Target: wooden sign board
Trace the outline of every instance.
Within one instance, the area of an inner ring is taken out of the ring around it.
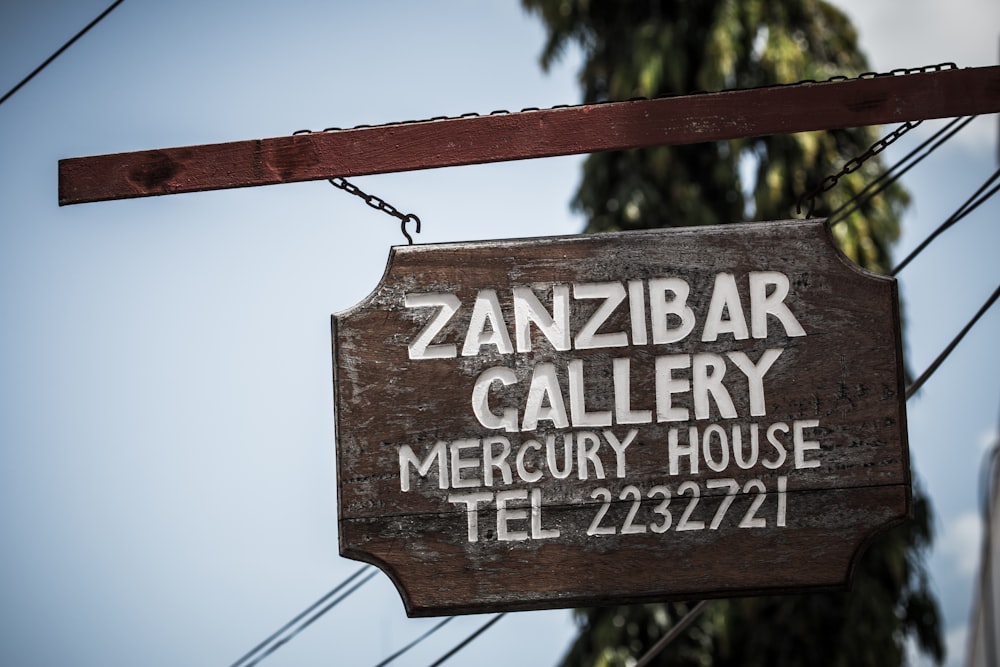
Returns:
[[[340,548],[342,555],[375,564],[394,579],[410,615],[432,615],[810,590],[845,586],[860,548],[879,530],[903,519],[909,512],[910,488],[896,281],[860,270],[836,250],[823,221],[791,221],[537,239],[393,248],[382,283],[363,303],[333,317]]]

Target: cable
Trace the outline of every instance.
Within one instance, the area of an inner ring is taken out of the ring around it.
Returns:
[[[980,318],[996,301],[1000,293],[1000,286],[998,286],[980,309],[959,333],[924,372],[921,376],[914,380],[906,390],[905,397],[908,400],[937,369]]]
[[[336,599],[307,620],[287,636],[276,642],[257,658],[250,662],[246,663],[246,667],[252,667],[260,662],[265,658],[273,653],[279,648],[287,643],[314,622],[350,595],[377,574],[378,570],[374,570]]]
[[[124,1],[122,0],[115,0],[115,2],[47,59],[26,77],[5,94],[0,100],[0,105],[4,102],[39,73],[74,43],[102,20]]]
[[[862,206],[894,183],[970,123],[977,116],[969,116],[964,118],[956,117],[911,151],[889,169],[863,188],[860,192],[832,212],[828,217],[828,223],[831,227],[844,220]],[[896,174],[892,173],[911,159],[915,154],[947,132],[946,136],[937,141],[933,146]],[[849,207],[848,211],[840,213]]]
[[[230,667],[249,667],[258,663],[290,640],[324,614],[338,604],[375,575],[379,570],[374,570],[343,594],[318,612],[290,634],[275,643],[262,654],[254,658],[251,662],[247,662],[252,657],[319,606],[323,604],[364,572],[372,566],[365,565],[350,576],[321,598],[247,653],[234,662]]]
[[[702,600],[686,614],[635,663],[634,667],[646,667],[702,613],[709,602]],[[1000,295],[1000,285],[983,306],[925,372],[906,389],[906,401],[910,398],[937,369],[983,314],[990,308]],[[437,667],[498,620],[504,614],[500,614],[478,630],[439,660],[430,666]],[[375,667],[382,667],[388,663],[384,662]],[[995,451],[992,458],[997,456]]]
[[[937,369],[980,318],[995,302],[1000,294],[1000,285],[992,295],[961,331],[923,374],[907,388],[905,397],[907,401]],[[660,639],[635,663],[634,667],[646,667],[703,612],[707,602],[703,600],[694,607],[671,628],[669,632]]]
[[[635,663],[634,667],[645,667],[657,656],[699,616],[704,610],[708,602],[704,600],[702,600],[685,614],[670,630],[668,633],[661,638]]]
[[[996,301],[1000,294],[1000,285],[987,301],[924,373],[907,388],[904,399],[908,400],[940,366],[964,337],[980,318]],[[634,667],[646,667],[657,656],[703,612],[707,602],[703,600],[693,608],[672,627],[670,631],[659,640],[635,663]],[[963,216],[972,210],[970,209],[962,213]]]
[[[423,641],[449,622],[454,620],[455,616],[450,616],[440,622],[422,635],[394,653],[378,663],[375,667],[384,667],[415,646]]]
[[[452,649],[432,664],[430,667],[438,667],[454,655],[506,615],[506,612],[498,614],[474,632]]]
[[[369,566],[365,566],[353,574],[318,601],[234,663],[230,667],[252,667],[282,646],[373,577],[377,571],[370,573],[341,596],[322,609],[293,632],[274,644],[251,662],[244,662],[322,603],[360,575]],[[984,304],[928,368],[906,389],[905,400],[909,400],[936,371],[965,336],[1000,296],[1000,286],[998,286]],[[694,607],[641,657],[634,667],[645,667],[694,621],[703,612],[708,601],[701,601]],[[439,667],[506,615],[505,611],[498,614],[429,666]],[[384,667],[403,654],[436,632],[455,617],[448,617],[407,645],[379,663],[374,667]]]
[[[890,276],[895,276],[912,260],[942,233],[959,221],[993,196],[1000,188],[1000,184],[994,187],[979,198],[980,194],[992,183],[1000,177],[1000,169],[999,167],[968,200],[964,203],[930,235],[890,272]]]
[[[234,663],[230,667],[252,667],[282,646],[373,577],[377,572],[372,572],[337,599],[322,609],[290,634],[274,644],[251,662],[244,662],[361,574],[369,566],[365,566],[353,574],[322,598]],[[1000,177],[999,168],[964,204],[893,270],[892,275],[896,274],[938,236],[971,212],[996,193],[1000,185],[995,186],[984,195],[977,199],[989,185]],[[873,197],[968,124],[975,117],[968,117],[960,126],[954,127],[960,119],[956,119],[920,145],[878,179],[867,186],[857,195],[834,212],[831,217],[860,198],[867,191],[919,151],[951,128],[951,132],[932,147],[918,159],[869,196]],[[1000,285],[989,299],[927,369],[906,389],[905,399],[912,397],[946,359],[964,337],[1000,296]],[[708,601],[701,601],[696,605],[640,658],[634,667],[645,667],[657,656],[703,612]],[[507,613],[499,613],[434,662],[430,667],[439,667],[501,619]],[[380,662],[374,667],[384,667],[435,633],[455,617],[447,617],[429,630]],[[859,207],[859,203],[841,219]]]
[[[1000,296],[1000,285],[994,293],[924,373],[907,388],[904,399],[908,400],[940,366],[969,331]],[[635,663],[634,667],[645,667],[685,630],[704,610],[708,602],[703,599],[682,618]],[[429,667],[438,667],[498,621],[506,614],[502,612],[485,624],[435,662]],[[435,632],[455,617],[449,617],[413,642],[374,667],[383,667],[400,655]]]
[[[858,170],[869,160],[878,155],[908,132],[921,124],[922,120],[908,121],[873,144],[863,153],[847,161],[837,173],[828,176],[814,189],[801,195],[799,198],[795,209],[797,213],[801,213],[804,202],[809,201],[809,206],[806,213],[807,218],[812,217],[816,200],[819,196],[833,189],[839,182],[841,178]]]
[[[284,632],[290,627],[313,610],[318,607],[365,571],[369,566],[365,565],[355,572],[316,602],[287,623],[274,633],[237,660],[229,667],[237,667],[266,645]]]

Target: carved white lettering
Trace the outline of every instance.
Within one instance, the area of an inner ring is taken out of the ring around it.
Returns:
[[[451,482],[452,488],[476,488],[482,485],[481,479],[477,477],[471,477],[463,478],[462,474],[463,470],[481,467],[483,461],[479,458],[464,458],[460,455],[463,449],[480,448],[480,441],[476,439],[464,439],[451,442],[449,446],[451,468]]]
[[[531,535],[532,539],[545,539],[556,538],[560,536],[560,529],[547,529],[542,527],[542,496],[541,489],[536,488],[531,490]]]
[[[565,351],[570,349],[569,307],[569,285],[552,285],[553,311],[550,315],[532,290],[527,287],[513,287],[513,299],[517,352],[528,352],[532,350],[531,324],[534,324],[556,350]]]
[[[480,354],[480,350],[483,345],[494,345],[500,354],[509,354],[514,351],[512,343],[505,323],[496,291],[492,289],[484,289],[479,291],[474,305],[462,351],[462,356],[476,356]]]
[[[408,308],[415,308],[438,307],[438,311],[428,322],[408,346],[408,354],[410,359],[429,359],[452,358],[456,356],[456,344],[439,344],[431,345],[431,341],[437,336],[460,307],[461,303],[459,299],[454,293],[437,293],[408,294],[404,295],[404,305]]]
[[[596,433],[589,431],[581,431],[576,434],[578,477],[582,480],[588,479],[588,468],[593,467],[596,479],[605,479],[603,465],[598,453],[601,443],[600,439]]]
[[[729,466],[729,442],[725,431],[722,426],[715,424],[711,424],[704,429],[702,437],[702,449],[703,457],[707,466],[714,472],[722,472]],[[713,435],[718,442],[718,459],[713,454]]]
[[[626,290],[620,282],[604,282],[602,283],[579,283],[573,285],[573,293],[574,299],[600,299],[604,300],[594,313],[577,334],[574,340],[574,349],[589,349],[615,347],[625,347],[629,344],[626,332],[622,331],[607,333],[598,333],[599,328],[604,324],[609,317],[626,298]]]
[[[692,390],[696,419],[705,419],[710,416],[709,395],[713,398],[720,414],[724,418],[735,418],[737,414],[731,397],[726,387],[722,383],[726,368],[725,359],[719,355],[711,353],[699,353],[692,356]]]
[[[730,273],[720,273],[715,275],[715,283],[703,330],[702,341],[708,342],[717,340],[720,334],[731,334],[735,340],[744,340],[750,337],[737,288],[735,276]]]
[[[447,443],[439,440],[433,447],[421,463],[408,444],[401,445],[398,452],[398,456],[400,475],[400,485],[401,491],[406,492],[410,490],[410,484],[409,465],[413,466],[421,477],[427,477],[432,464],[436,461],[438,468],[438,481],[440,489],[449,489],[449,482],[445,459],[446,457],[445,450]]]
[[[690,378],[673,378],[673,371],[689,368],[691,364],[690,355],[667,355],[657,357],[655,361],[655,389],[657,422],[666,422],[686,421],[689,417],[689,408],[674,406],[672,396],[676,394],[690,392]]]
[[[495,381],[507,386],[517,383],[517,377],[513,370],[506,367],[496,367],[488,369],[479,375],[474,385],[472,396],[472,406],[474,414],[482,426],[492,429],[504,429],[509,432],[518,432],[518,413],[515,407],[504,407],[502,414],[498,415],[492,412],[489,402],[489,392],[491,386]]]
[[[812,420],[797,420],[793,422],[793,440],[795,468],[799,469],[820,467],[821,463],[818,459],[805,459],[805,452],[811,450],[816,450],[820,449],[820,442],[813,440],[804,440],[803,429],[819,427],[819,421],[814,419]]]
[[[615,421],[619,424],[637,424],[648,423],[652,421],[652,414],[650,410],[633,410],[631,406],[631,360],[625,357],[613,359],[613,383],[615,407]]]
[[[698,431],[696,427],[689,427],[688,432],[688,444],[681,444],[679,440],[679,428],[671,428],[668,432],[668,444],[669,474],[673,476],[680,474],[680,458],[685,455],[688,459],[688,471],[693,475],[698,473]]]
[[[782,348],[772,348],[764,351],[755,365],[744,352],[738,351],[726,353],[730,360],[746,375],[748,383],[748,392],[751,416],[762,416],[766,414],[766,410],[763,385],[763,376],[782,353]]]
[[[632,329],[632,345],[647,345],[647,328],[645,306],[645,289],[643,281],[639,280],[629,280],[628,285],[631,331]]]
[[[790,282],[787,275],[774,271],[757,271],[746,274],[749,296],[749,326],[737,275],[727,272],[716,273],[707,308],[697,314],[689,303],[691,288],[687,281],[678,277],[656,277],[645,280],[590,282],[551,285],[551,313],[531,286],[511,287],[512,312],[505,313],[496,289],[488,288],[478,290],[467,322],[461,350],[462,356],[478,356],[484,346],[492,346],[501,355],[534,351],[533,333],[536,329],[554,350],[620,348],[651,344],[647,325],[652,327],[651,343],[657,346],[681,342],[692,333],[701,317],[701,341],[713,342],[726,335],[738,340],[767,338],[769,321],[772,317],[781,325],[787,337],[805,336],[806,332],[789,307]],[[438,308],[436,312],[408,345],[409,358],[416,360],[457,357],[457,345],[453,342],[434,343],[462,306],[460,299],[451,292],[430,292],[403,295],[406,308]],[[600,331],[627,299],[630,331]],[[571,318],[573,303],[586,300],[603,300],[589,317]],[[576,332],[571,331],[571,320],[583,322]],[[509,322],[513,317],[514,337],[511,341]]]
[[[569,361],[568,371],[570,390],[570,413],[573,427],[592,426],[610,426],[612,422],[612,414],[610,410],[604,411],[588,412],[586,405],[584,362],[580,358]]]
[[[526,440],[518,450],[516,457],[516,469],[519,477],[523,482],[532,483],[539,481],[544,475],[538,468],[529,470],[525,463],[525,457],[530,450],[540,451],[543,447],[537,440]]]
[[[494,470],[499,471],[504,484],[511,484],[513,480],[511,468],[507,459],[511,452],[511,442],[504,436],[493,436],[482,439],[483,461],[483,485],[488,486],[493,486]],[[499,455],[495,454],[493,447],[498,444],[502,447]]]
[[[767,316],[772,315],[777,318],[784,328],[786,335],[792,337],[805,336],[806,333],[784,301],[788,294],[790,286],[788,276],[782,273],[771,271],[764,272],[750,272],[749,277],[751,312],[751,325],[753,337],[759,339],[767,338]],[[768,293],[768,286],[774,286],[773,292]]]
[[[744,450],[742,433],[742,429],[735,427],[732,431],[732,441],[733,457],[738,467],[744,470],[751,469],[757,464],[759,456],[759,425],[756,423],[752,423],[748,426],[750,434],[749,440],[750,448],[750,455],[744,458]]]
[[[620,441],[611,430],[604,430],[603,433],[616,455],[616,474],[618,478],[625,478],[626,474],[625,457],[625,451],[638,434],[639,430],[634,428],[629,430],[624,439]]]
[[[473,543],[478,541],[478,504],[493,501],[493,494],[490,492],[471,492],[473,493],[453,494],[448,495],[448,501],[454,504],[465,504],[466,508],[467,522],[467,540]]]
[[[528,500],[528,491],[523,489],[507,490],[497,492],[496,497],[497,537],[498,541],[522,541],[528,538],[527,531],[510,530],[509,521],[528,520],[528,510],[523,508],[514,509],[508,508],[507,503],[512,500]]]
[[[778,440],[775,435],[779,430],[787,434],[789,429],[788,425],[783,422],[778,422],[769,426],[766,433],[767,442],[777,451],[777,457],[774,459],[764,459],[761,464],[770,469],[776,469],[782,466],[786,459],[787,453],[784,444]]]
[[[540,420],[551,421],[555,428],[566,428],[569,424],[562,393],[557,378],[555,367],[552,363],[538,363],[534,367],[525,407],[521,430],[526,431],[535,431]]]
[[[667,344],[680,341],[690,334],[695,325],[695,316],[693,311],[687,304],[690,288],[687,282],[679,278],[654,278],[649,281],[650,310],[654,344]],[[679,319],[677,326],[670,326],[670,320]],[[667,299],[667,293],[671,294],[672,298]]]

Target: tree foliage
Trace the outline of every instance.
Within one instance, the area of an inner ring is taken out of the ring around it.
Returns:
[[[583,57],[579,76],[585,103],[653,97],[859,75],[869,69],[851,22],[841,11],[821,0],[521,0],[524,7],[541,18],[549,34],[540,62],[547,68],[569,48],[579,47]],[[930,503],[915,489],[913,520],[878,536],[856,567],[852,592],[718,600],[656,660],[655,665],[896,665],[905,663],[907,638],[939,663],[943,658],[937,604],[929,589],[922,558],[931,541]],[[789,218],[799,197],[878,140],[877,128],[857,128],[765,138],[593,154],[585,160],[582,180],[572,205],[586,215],[588,232]],[[586,609],[576,612],[581,632],[562,665],[632,665],[686,610],[686,604],[672,603]],[[847,256],[870,270],[885,271],[908,196],[900,186],[892,186],[834,227],[834,236]],[[837,187],[817,200],[814,215],[825,216],[856,196],[883,168],[875,158],[842,179]]]
[[[539,14],[550,33],[541,58],[543,68],[555,62],[567,47],[581,47],[585,58],[579,75],[585,103],[655,97],[857,75],[869,69],[848,17],[822,0],[521,0],[526,9]],[[594,154],[585,161],[583,179],[573,204],[588,217],[588,232],[789,217],[799,196],[836,171],[846,159],[860,154],[878,138],[874,127],[725,142]],[[862,208],[833,230],[846,255],[869,269],[885,269],[889,246],[898,236],[900,214],[909,200],[902,188],[894,187]],[[814,214],[825,215],[856,195],[880,170],[876,159],[841,180],[840,185],[821,200]]]

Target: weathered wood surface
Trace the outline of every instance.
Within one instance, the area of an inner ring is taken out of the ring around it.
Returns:
[[[909,512],[910,485],[895,281],[863,272],[838,254],[822,221],[807,221],[491,242],[393,248],[383,281],[365,301],[333,318],[340,546],[342,555],[376,564],[393,578],[411,615],[427,615],[826,588],[845,585],[861,544]],[[554,342],[536,325],[522,326],[529,291],[556,321],[555,300],[568,308],[569,343]],[[442,310],[434,301],[461,304],[440,328],[431,323]],[[693,428],[700,443],[693,460],[685,451]],[[626,295],[621,302],[593,297],[593,291]],[[738,365],[758,364],[757,383]],[[724,514],[721,509],[733,484],[737,491]],[[507,409],[517,410],[517,419],[500,424]],[[592,316],[604,321],[594,332],[586,331]]]
[[[911,120],[1000,112],[1000,67],[986,67],[711,93],[660,99],[623,102],[401,124],[255,140],[64,159],[59,162],[59,205],[156,195],[273,184],[673,144],[682,144],[901,122]]]

